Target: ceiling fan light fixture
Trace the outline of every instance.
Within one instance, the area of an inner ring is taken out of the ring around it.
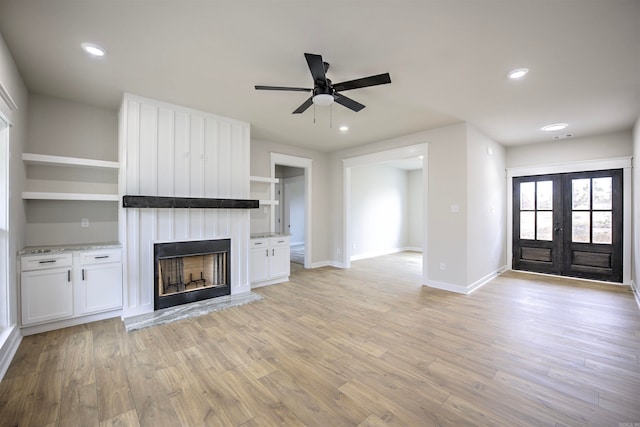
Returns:
[[[328,94],[318,94],[313,96],[312,100],[315,105],[322,106],[327,106],[331,105],[334,101],[334,97],[332,95]]]

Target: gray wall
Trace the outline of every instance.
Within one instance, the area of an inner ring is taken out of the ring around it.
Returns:
[[[9,359],[15,349],[16,337],[20,335],[17,328],[18,314],[18,293],[16,264],[16,252],[24,246],[25,223],[24,206],[21,196],[25,184],[25,170],[21,157],[26,142],[27,125],[28,93],[19,72],[3,39],[0,34],[0,80],[7,90],[17,105],[17,109],[10,111],[4,107],[4,103],[0,101],[3,113],[13,125],[9,132],[9,178],[8,235],[4,237],[8,239],[8,293],[7,298],[1,300],[3,317],[0,321],[0,371],[0,378],[8,366]]]
[[[613,133],[583,137],[577,137],[534,144],[507,147],[506,154],[506,164],[508,168],[514,167],[552,164],[631,156],[633,152],[633,140],[631,131]]]
[[[424,192],[423,177],[423,169],[413,170],[407,172],[408,194],[408,210],[407,214],[408,228],[408,234],[406,244],[407,249],[418,250],[422,250],[423,242],[422,238],[423,234],[423,196]]]
[[[639,285],[640,261],[640,223],[637,222],[640,220],[640,115],[635,124],[633,132],[633,212],[632,217],[634,218],[633,231],[632,256],[633,261],[632,270],[632,280],[637,290]],[[638,294],[636,291],[636,297]]]
[[[331,178],[328,166],[328,154],[307,149],[266,141],[251,139],[251,176],[270,177],[271,152],[312,159],[312,210],[311,214],[313,226],[311,239],[312,245],[311,251],[312,259],[312,264],[325,263],[330,259],[329,249],[330,245],[330,225],[334,216],[341,215],[331,208],[329,194]]]
[[[118,123],[116,111],[40,95],[32,94],[30,98],[28,121],[29,127],[25,152],[40,154],[101,160],[118,161]],[[118,206],[117,202],[30,200],[26,202],[26,246],[118,241]],[[117,172],[52,166],[31,165],[27,167],[27,190],[32,191],[36,186],[39,190],[97,193],[117,193]],[[82,218],[89,219],[89,228],[80,227]]]
[[[408,182],[407,171],[386,165],[366,165],[352,168],[351,177],[351,206],[350,225],[351,259],[360,259],[398,251],[407,246],[408,222]]]

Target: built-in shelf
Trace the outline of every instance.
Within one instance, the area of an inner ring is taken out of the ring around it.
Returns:
[[[273,206],[279,205],[279,201],[277,200],[259,200],[260,205],[264,205]]]
[[[250,181],[254,182],[271,183],[278,183],[279,181],[279,179],[278,178],[274,178],[255,176],[250,176]]]
[[[90,159],[77,158],[29,153],[23,153],[22,158],[25,164],[47,165],[70,166],[96,168],[119,169],[119,162]]]
[[[23,153],[22,158],[25,165],[40,166],[57,166],[69,168],[84,168],[96,170],[107,170],[109,174],[116,174],[119,168],[119,163],[114,161],[110,161],[69,157],[29,153]],[[98,193],[65,191],[26,191],[22,193],[22,198],[26,200],[58,200],[81,201],[119,201],[119,197],[117,193],[103,192]],[[40,185],[38,185],[37,180],[30,180],[28,175],[27,182],[35,183],[30,190],[34,190],[45,189]],[[75,190],[82,189],[75,185]],[[87,187],[86,181],[83,186]],[[73,185],[68,188],[72,189]],[[59,188],[65,190],[67,188]]]
[[[67,193],[45,192],[22,192],[22,198],[26,200],[67,200],[90,201],[118,201],[120,197],[116,194],[106,194],[84,193]]]

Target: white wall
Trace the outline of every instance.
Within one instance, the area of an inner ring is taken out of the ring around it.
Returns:
[[[0,379],[4,375],[20,341],[20,334],[17,326],[18,318],[18,293],[16,263],[16,252],[24,247],[25,222],[24,207],[21,196],[25,183],[25,170],[21,157],[23,148],[26,144],[28,100],[28,92],[12,57],[1,35],[0,36],[0,81],[17,105],[17,109],[11,110],[0,99],[0,109],[13,125],[9,131],[9,180],[8,235],[3,237],[8,238],[8,277],[7,298],[1,299],[3,317],[0,321]]]
[[[312,150],[267,141],[251,139],[251,175],[270,177],[271,157],[271,152],[312,159],[312,210],[311,214],[313,226],[311,239],[312,245],[311,253],[312,257],[311,264],[316,265],[327,263],[330,258],[329,253],[331,233],[328,232],[331,223],[336,216],[341,216],[342,212],[336,212],[330,205],[329,191],[332,178],[328,166],[328,154]]]
[[[468,137],[467,154],[468,163],[467,172],[468,232],[467,243],[468,269],[467,273],[469,285],[494,275],[506,266],[506,190],[505,167],[505,151],[504,147],[484,135],[469,124],[467,136]]]
[[[365,258],[400,251],[406,246],[408,226],[408,188],[407,171],[385,165],[370,165],[351,168],[351,213],[350,220],[351,256],[352,260]]]
[[[406,247],[413,250],[422,250],[423,242],[423,196],[424,192],[423,175],[423,169],[408,171],[407,175],[408,181],[408,198],[407,215],[408,229]]]
[[[118,161],[118,124],[116,111],[51,97],[33,94],[30,98],[28,122],[29,128],[25,152],[50,155],[112,161]],[[27,200],[26,245],[31,246],[118,241],[118,202],[85,201],[81,202],[45,200]],[[37,165],[29,165],[27,169],[26,191],[79,192],[117,194],[117,172],[112,170],[98,170]],[[80,227],[82,218],[89,219],[89,228]]]

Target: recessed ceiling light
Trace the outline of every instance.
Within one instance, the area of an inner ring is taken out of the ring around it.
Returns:
[[[105,55],[106,55],[106,50],[101,47],[92,43],[88,43],[84,42],[86,43],[81,43],[81,46],[84,51],[93,56],[97,57],[101,57]]]
[[[345,132],[349,130],[349,127],[345,125],[343,125],[339,127],[339,129],[341,132]]]
[[[557,131],[565,129],[568,125],[567,123],[557,123],[553,124],[547,125],[541,128],[544,131],[550,132],[551,131]]]
[[[520,68],[512,70],[508,73],[508,77],[511,79],[519,79],[523,77],[529,72],[529,68]]]

